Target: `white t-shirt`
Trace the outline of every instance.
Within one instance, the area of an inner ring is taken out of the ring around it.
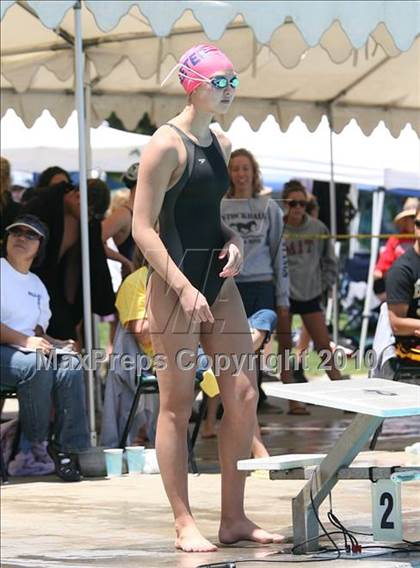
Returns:
[[[14,330],[29,336],[33,336],[37,325],[41,326],[45,333],[51,316],[49,304],[49,295],[44,285],[38,276],[30,272],[26,274],[16,271],[5,258],[0,258],[0,265],[1,297],[1,323],[9,327]]]

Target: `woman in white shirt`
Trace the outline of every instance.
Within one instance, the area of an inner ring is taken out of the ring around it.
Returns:
[[[82,370],[78,359],[70,355],[58,355],[50,361],[45,357],[55,348],[72,351],[73,342],[54,339],[45,334],[51,315],[48,292],[40,279],[30,271],[32,265],[40,262],[48,239],[48,228],[34,215],[23,215],[6,228],[5,257],[1,259],[1,310],[0,365],[3,387],[16,390],[18,395],[22,430],[26,439],[33,443],[39,443],[49,438],[48,451],[54,462],[57,475],[65,481],[79,481],[81,477],[76,458],[74,454],[89,447],[89,439],[85,403],[85,390]],[[52,432],[49,437],[51,408],[53,402],[55,410]]]

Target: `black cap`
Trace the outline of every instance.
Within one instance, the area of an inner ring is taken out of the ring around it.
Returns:
[[[125,184],[127,188],[132,189],[136,186],[138,174],[139,163],[137,162],[131,165],[126,171],[123,175],[121,179],[124,184]]]
[[[10,231],[13,227],[23,226],[31,229],[39,235],[45,240],[48,239],[49,231],[46,225],[37,217],[33,215],[27,214],[26,215],[22,215],[16,218],[13,223],[6,227],[5,231]]]

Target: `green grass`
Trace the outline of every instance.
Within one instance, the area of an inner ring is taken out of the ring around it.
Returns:
[[[353,358],[347,358],[344,365],[339,367],[342,374],[355,374],[366,375],[368,372],[368,368],[364,365],[359,365],[357,361]],[[324,373],[321,367],[321,361],[317,353],[313,351],[311,351],[308,357],[308,367],[307,374],[315,376],[323,375]]]
[[[334,356],[337,357],[337,367],[343,375],[367,375],[368,371],[368,367],[365,364],[359,365],[358,361],[354,358],[345,357],[341,358],[337,355]],[[309,376],[321,376],[326,375],[320,358],[315,351],[310,351],[307,356],[304,367],[305,374]],[[277,342],[274,340],[273,348],[273,352],[277,354]],[[293,371],[294,366],[293,360],[290,364],[290,367]],[[328,366],[329,361],[325,361],[325,366]],[[277,369],[273,368],[274,373]]]
[[[343,366],[344,361],[338,360],[340,364],[338,366],[342,374],[363,375],[367,375],[369,368],[364,364],[360,365],[356,359],[347,357]],[[311,351],[307,358],[307,374],[313,376],[321,376],[325,373],[322,368],[321,359],[315,351]],[[296,330],[300,329],[302,322],[300,316],[294,316],[292,322],[292,329]],[[340,314],[339,323],[339,329],[343,329],[347,323],[348,319],[347,314]]]
[[[102,349],[106,349],[108,343],[110,331],[110,324],[107,322],[102,322],[99,322],[99,347]]]

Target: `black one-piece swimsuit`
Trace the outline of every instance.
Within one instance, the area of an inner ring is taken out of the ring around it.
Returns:
[[[224,281],[219,275],[226,263],[226,259],[219,259],[218,256],[225,243],[221,225],[220,203],[229,186],[228,170],[217,138],[212,131],[212,144],[206,147],[200,146],[192,141],[185,133],[173,124],[167,124],[175,129],[182,139],[187,152],[187,165],[179,181],[166,192],[159,217],[159,234],[170,256],[187,278],[205,297],[210,307],[214,302]]]

